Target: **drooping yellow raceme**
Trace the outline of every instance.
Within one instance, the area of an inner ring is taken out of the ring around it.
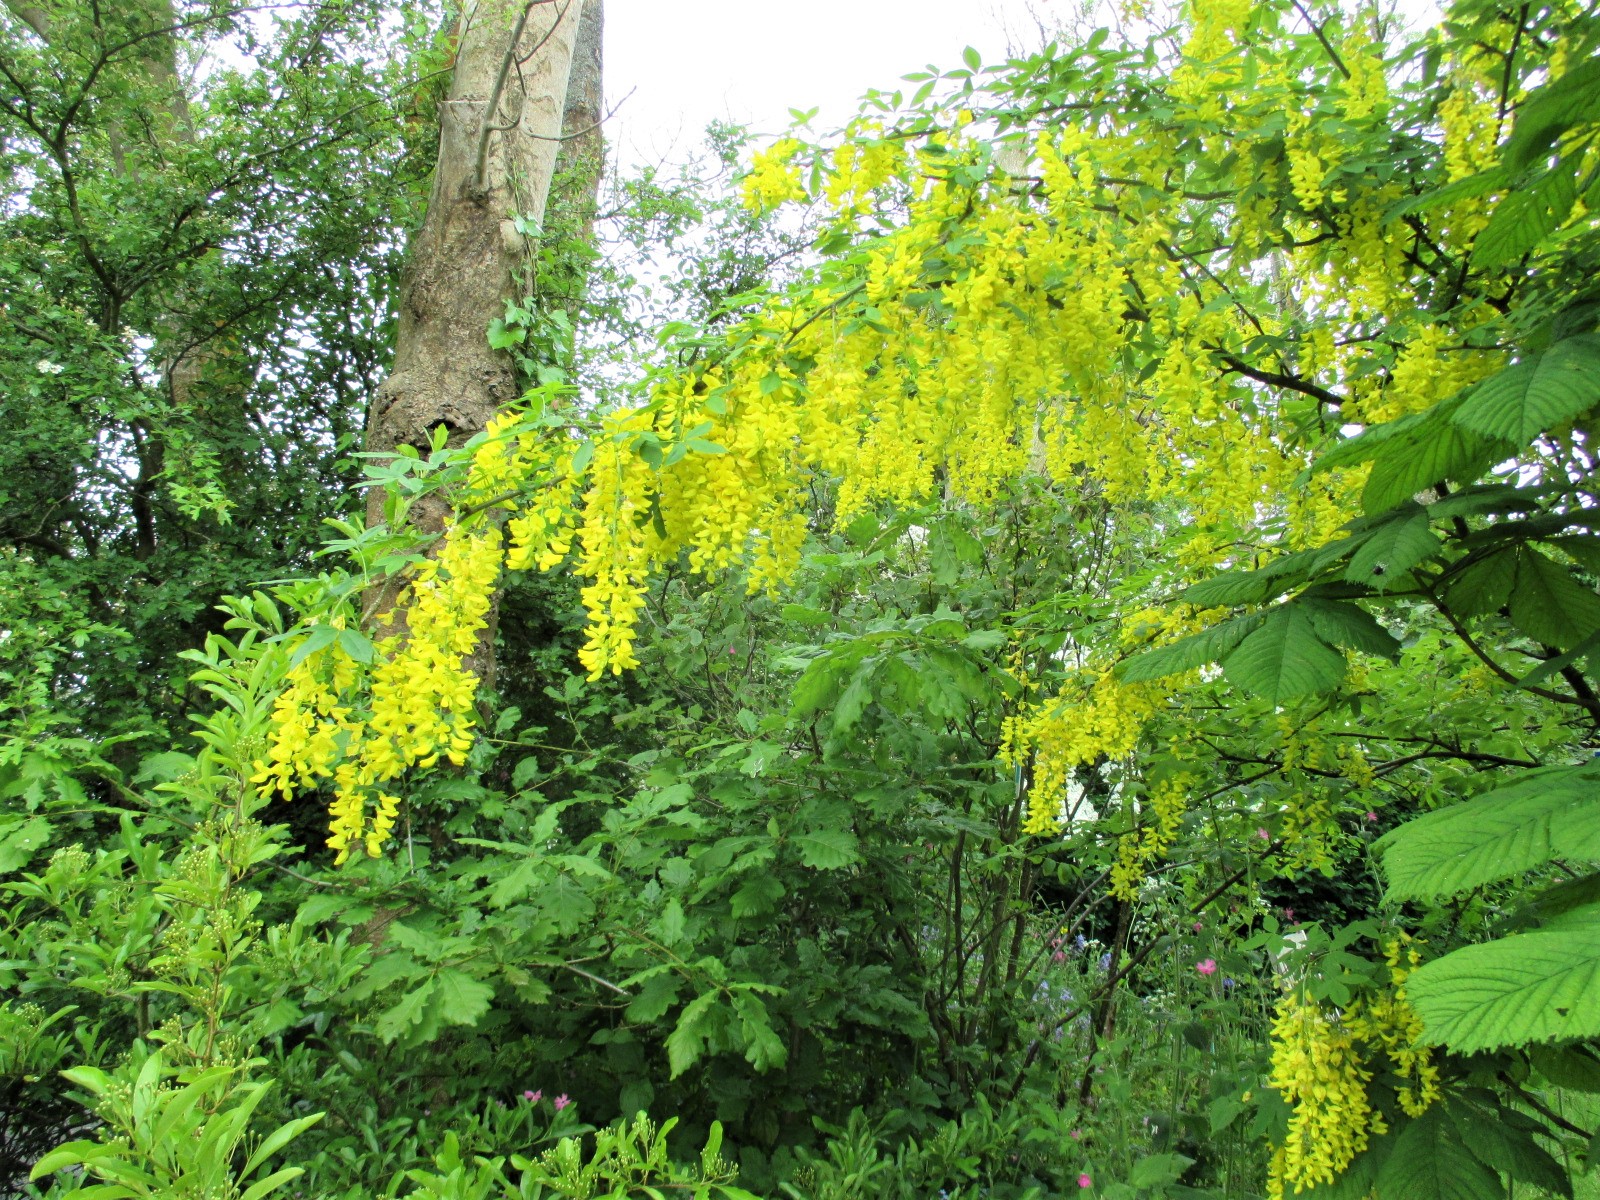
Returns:
[[[1320,430],[1411,413],[1498,365],[1428,313],[1409,231],[1386,216],[1401,193],[1392,183],[1366,185],[1348,143],[1364,130],[1388,144],[1391,97],[1381,51],[1359,20],[1321,33],[1345,66],[1317,85],[1283,44],[1281,11],[1236,0],[1196,0],[1182,62],[1160,83],[1162,118],[1110,104],[1092,119],[1054,108],[1007,132],[1003,155],[971,105],[912,136],[886,116],[862,122],[827,152],[787,137],[757,155],[742,188],[752,209],[802,202],[826,205],[849,255],[727,328],[723,345],[655,378],[643,408],[603,416],[580,465],[570,440],[547,430],[491,431],[460,501],[465,516],[432,570],[420,571],[410,588],[442,588],[438,637],[384,646],[357,684],[336,683],[316,655],[291,680],[262,782],[288,790],[348,768],[337,780],[346,845],[384,819],[380,788],[406,769],[462,753],[471,736],[471,677],[463,665],[480,593],[504,566],[548,568],[574,557],[590,624],[580,658],[591,678],[636,666],[635,631],[650,581],[672,562],[705,574],[741,569],[751,590],[776,588],[795,571],[820,488],[843,523],[867,508],[943,500],[982,506],[1023,473],[1119,506],[1176,505],[1187,528],[1169,582],[1234,561],[1242,544],[1256,553],[1321,544],[1357,511],[1365,469],[1329,473],[1297,487]],[[1028,830],[1054,831],[1073,769],[1128,755],[1176,685],[1122,685],[1100,660],[1083,664],[1055,696],[1036,696],[1007,724],[1007,755],[1036,759]],[[1489,160],[1497,131],[1483,110],[1482,63],[1445,64],[1462,81],[1440,114],[1442,151],[1452,176]],[[1465,202],[1441,234],[1443,253],[1469,249],[1479,209]],[[1185,174],[1198,157],[1210,172],[1192,187]],[[436,715],[401,713],[403,703],[434,707]]]
[[[1296,1193],[1337,1178],[1356,1155],[1366,1148],[1375,1120],[1365,1089],[1372,1073],[1365,1067],[1349,1028],[1295,988],[1280,1000],[1272,1032],[1272,1062],[1270,1082],[1292,1109],[1286,1138],[1273,1159],[1269,1174],[1269,1196],[1283,1196],[1287,1188]]]

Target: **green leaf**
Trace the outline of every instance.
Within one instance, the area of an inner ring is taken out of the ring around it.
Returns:
[[[666,1013],[676,1001],[681,982],[680,978],[669,970],[665,970],[643,981],[624,1013],[626,1020],[635,1023],[648,1023],[656,1021]]]
[[[1529,1049],[1530,1060],[1535,1070],[1551,1083],[1561,1088],[1590,1093],[1600,1093],[1600,1061],[1591,1050],[1582,1046],[1554,1047],[1536,1046]]]
[[[490,984],[476,979],[456,968],[446,967],[436,976],[440,1018],[450,1024],[474,1026],[488,1009],[495,990]]]
[[[413,1026],[422,1020],[427,1004],[435,989],[434,981],[429,980],[418,989],[405,993],[398,1002],[380,1014],[374,1024],[374,1030],[384,1042],[393,1042],[410,1033]]]
[[[1501,547],[1455,570],[1447,582],[1444,599],[1447,606],[1460,616],[1485,615],[1496,612],[1506,604],[1516,580],[1518,556],[1512,547]]]
[[[1332,688],[1344,676],[1345,659],[1319,636],[1309,606],[1293,602],[1271,611],[1262,627],[1249,635],[1221,663],[1227,678],[1239,688],[1276,706]]]
[[[1600,596],[1577,581],[1570,569],[1555,562],[1530,546],[1522,546],[1518,554],[1515,581],[1508,603],[1512,621],[1521,631],[1542,644],[1565,648],[1576,647],[1600,626]]]
[[[1600,923],[1558,932],[1531,932],[1460,949],[1416,969],[1406,980],[1407,998],[1424,1023],[1424,1040],[1464,1054],[1541,1042],[1572,1041],[1600,1036]]]
[[[1512,783],[1468,801],[1419,816],[1380,838],[1375,847],[1382,854],[1390,900],[1438,899],[1527,871],[1559,857],[1600,859],[1600,766],[1587,764],[1575,767],[1554,767],[1525,772]]]
[[[1407,1124],[1399,1133],[1392,1150],[1377,1173],[1377,1192],[1385,1200],[1505,1200],[1499,1177],[1475,1158],[1461,1141],[1439,1105]]]
[[[1425,509],[1408,500],[1391,516],[1373,529],[1351,558],[1344,575],[1346,581],[1371,585],[1381,591],[1392,585],[1395,580],[1437,552],[1441,543],[1430,527],[1430,515]]]
[[[1407,434],[1387,442],[1378,455],[1363,491],[1362,504],[1368,513],[1382,513],[1444,480],[1466,483],[1476,479],[1506,452],[1501,445],[1451,422],[1437,408],[1424,415],[1430,418]]]
[[[1595,121],[1595,114],[1600,112],[1600,59],[1591,57],[1577,61],[1566,73],[1534,91],[1519,107],[1513,131],[1503,150],[1504,161],[1513,170],[1525,169],[1547,152],[1564,133],[1576,124]]]
[[[1530,1133],[1512,1122],[1516,1114],[1501,1108],[1491,1100],[1483,1105],[1461,1098],[1453,1097],[1446,1101],[1445,1111],[1454,1125],[1459,1140],[1485,1165],[1498,1172],[1533,1185],[1545,1194],[1571,1197],[1572,1191],[1566,1171],[1536,1143]]]
[[[287,1122],[265,1138],[250,1156],[240,1174],[240,1178],[247,1178],[273,1154],[277,1152],[302,1133],[322,1120],[325,1114],[317,1113]]]
[[[785,893],[785,886],[776,876],[767,874],[749,876],[731,898],[730,909],[732,916],[736,918],[765,915],[775,910],[778,902]]]
[[[859,859],[856,835],[849,830],[834,828],[823,828],[795,835],[793,840],[800,852],[802,863],[808,867],[825,870],[838,869],[852,864]]]
[[[1267,620],[1266,614],[1249,614],[1188,636],[1170,644],[1137,654],[1119,664],[1115,669],[1117,676],[1127,682],[1141,682],[1195,669],[1208,663],[1220,661],[1253,631],[1261,627]]]
[[[1537,248],[1557,230],[1571,212],[1576,198],[1576,162],[1557,163],[1531,184],[1511,190],[1496,204],[1487,224],[1475,239],[1470,256],[1471,265],[1481,269],[1511,264]]]
[[[40,849],[49,843],[52,829],[50,822],[43,817],[36,816],[12,825],[0,828],[0,875],[11,873],[25,866]]]
[[[1477,386],[1454,413],[1450,420],[1466,430],[1524,447],[1542,433],[1569,422],[1600,403],[1600,334],[1585,333],[1563,339],[1498,372]]]
[[[1370,613],[1354,604],[1339,601],[1305,598],[1296,603],[1308,613],[1317,636],[1331,646],[1393,659],[1399,655],[1400,643],[1382,627]]]

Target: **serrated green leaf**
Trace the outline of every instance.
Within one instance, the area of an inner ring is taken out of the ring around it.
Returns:
[[[1513,131],[1504,148],[1503,158],[1510,169],[1519,171],[1529,166],[1550,149],[1563,133],[1579,122],[1593,122],[1600,109],[1600,60],[1592,57],[1577,62],[1567,72],[1534,91],[1519,107]]]
[[[1376,458],[1363,492],[1362,501],[1366,513],[1383,513],[1442,481],[1471,482],[1479,477],[1494,463],[1505,456],[1505,448],[1495,441],[1450,422],[1438,407],[1425,415],[1430,418],[1407,434],[1386,443]]]
[[[1447,606],[1459,616],[1478,616],[1497,612],[1507,603],[1516,579],[1518,557],[1514,548],[1501,547],[1454,570],[1446,585],[1444,598]]]
[[[1529,185],[1510,190],[1494,207],[1488,222],[1475,239],[1470,256],[1472,266],[1482,269],[1512,264],[1535,249],[1560,227],[1570,213],[1576,199],[1576,162],[1557,163]]]
[[[1540,643],[1561,648],[1575,648],[1600,627],[1600,595],[1578,582],[1569,568],[1552,560],[1530,546],[1522,546],[1518,553],[1515,580],[1508,602],[1512,622],[1523,632]]]
[[[1396,828],[1377,842],[1388,881],[1388,897],[1393,900],[1437,899],[1527,871],[1557,857],[1600,859],[1600,767],[1587,764],[1575,767],[1553,767],[1526,772],[1514,782],[1466,802],[1425,814]]]
[[[1478,434],[1518,446],[1527,445],[1540,434],[1572,420],[1600,404],[1600,334],[1586,333],[1566,338],[1507,367],[1478,385],[1451,416],[1452,423]]]
[[[773,911],[785,893],[785,886],[775,875],[759,874],[748,877],[730,899],[730,914],[736,918],[765,915]]]
[[[630,1023],[649,1023],[660,1019],[676,1001],[682,981],[676,974],[669,971],[663,971],[643,981],[623,1014]]]
[[[1600,924],[1558,932],[1532,932],[1462,948],[1416,969],[1406,980],[1407,998],[1424,1023],[1424,1040],[1464,1054],[1541,1042],[1572,1041],[1600,1036]]]
[[[433,980],[429,980],[420,987],[404,994],[399,1001],[379,1015],[374,1025],[375,1032],[385,1042],[393,1042],[411,1032],[413,1027],[422,1020],[427,1005],[433,994],[435,985]]]
[[[1344,575],[1348,582],[1368,584],[1382,591],[1406,573],[1438,551],[1441,542],[1431,529],[1429,511],[1409,501],[1400,506],[1391,517],[1373,529],[1351,558]]]
[[[1194,669],[1209,663],[1220,661],[1247,636],[1266,622],[1266,614],[1248,614],[1188,636],[1170,644],[1137,654],[1119,664],[1115,669],[1117,676],[1127,682],[1143,682]]]
[[[1302,697],[1325,691],[1336,685],[1345,673],[1345,659],[1318,635],[1309,609],[1305,604],[1291,603],[1273,610],[1262,625],[1221,661],[1227,678],[1238,687],[1277,706]]]
[[[1382,627],[1370,613],[1356,605],[1340,601],[1305,598],[1295,602],[1308,613],[1317,636],[1331,646],[1393,659],[1399,655],[1400,643]]]
[[[1498,1175],[1481,1163],[1461,1141],[1440,1106],[1435,1106],[1402,1128],[1389,1155],[1377,1173],[1377,1192],[1387,1200],[1505,1200]]]

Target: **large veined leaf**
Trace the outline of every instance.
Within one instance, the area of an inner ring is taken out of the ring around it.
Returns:
[[[1579,59],[1569,71],[1533,92],[1519,108],[1513,132],[1502,154],[1508,166],[1515,171],[1524,169],[1549,150],[1562,134],[1576,124],[1586,121],[1593,122],[1600,111],[1600,58]]]
[[[1525,446],[1541,433],[1570,421],[1600,403],[1600,334],[1586,333],[1565,338],[1506,368],[1477,386],[1450,418],[1458,426],[1490,438]]]
[[[1520,630],[1541,643],[1566,648],[1577,646],[1600,626],[1600,596],[1580,583],[1568,568],[1555,562],[1528,545],[1518,552],[1515,582],[1509,598],[1511,620]]]
[[[1436,1105],[1401,1129],[1393,1148],[1377,1174],[1377,1193],[1381,1200],[1503,1200],[1504,1192],[1498,1175],[1479,1161],[1464,1144],[1440,1106]]]
[[[1452,423],[1438,407],[1425,415],[1430,418],[1405,435],[1388,441],[1377,456],[1362,495],[1363,508],[1370,513],[1384,512],[1443,480],[1465,482],[1476,479],[1505,454],[1505,447],[1474,431]]]
[[[1389,883],[1387,895],[1394,900],[1436,899],[1518,874],[1556,858],[1600,859],[1600,766],[1586,764],[1578,767],[1554,767],[1527,772],[1511,784],[1463,803],[1431,812],[1399,826],[1377,842]]]
[[[1600,1036],[1600,922],[1552,932],[1536,931],[1459,949],[1414,971],[1406,980],[1407,998],[1424,1023],[1424,1041],[1465,1053],[1538,1043],[1576,1040]]]
[[[1401,645],[1365,610],[1352,604],[1322,599],[1305,598],[1297,602],[1308,613],[1317,636],[1332,646],[1394,659],[1398,654]]]
[[[1128,682],[1143,682],[1195,669],[1205,664],[1220,661],[1250,633],[1266,622],[1266,614],[1248,614],[1225,622],[1167,645],[1141,653],[1123,662],[1117,669],[1118,676]]]
[[[1293,603],[1274,609],[1260,628],[1248,636],[1222,662],[1227,679],[1243,690],[1277,705],[1334,687],[1344,675],[1345,658],[1320,637],[1309,605]]]
[[[1381,591],[1436,552],[1441,542],[1430,528],[1430,517],[1427,509],[1408,501],[1391,517],[1376,527],[1352,556],[1344,576],[1348,582],[1369,584]]]
[[[1463,1099],[1452,1098],[1446,1105],[1446,1111],[1455,1127],[1461,1142],[1483,1163],[1491,1169],[1512,1179],[1529,1183],[1549,1195],[1571,1198],[1572,1192],[1568,1172],[1537,1143],[1529,1130],[1511,1122],[1519,1115],[1494,1105],[1482,1106]]]
[[[1451,574],[1446,585],[1446,604],[1460,616],[1483,615],[1497,611],[1507,603],[1516,579],[1517,555],[1513,547],[1499,547],[1472,561],[1467,561]]]
[[[1513,263],[1537,247],[1560,227],[1572,210],[1577,192],[1575,176],[1579,163],[1568,161],[1557,165],[1528,186],[1512,190],[1496,205],[1488,223],[1475,240],[1470,260],[1475,267],[1492,267]]]

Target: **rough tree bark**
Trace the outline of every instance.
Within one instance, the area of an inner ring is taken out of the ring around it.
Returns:
[[[498,408],[517,397],[520,388],[509,355],[489,348],[485,333],[492,319],[502,316],[532,249],[513,225],[515,216],[542,223],[560,148],[568,85],[586,0],[468,0],[459,21],[456,58],[448,97],[440,106],[439,153],[426,216],[411,245],[401,285],[394,368],[375,398],[368,424],[367,450],[384,454],[406,444],[427,448],[432,430],[444,424],[456,444],[483,429]],[[442,528],[450,510],[448,496],[425,497],[411,512],[412,524],[431,533]],[[381,521],[383,495],[376,489],[368,502],[369,523]]]

